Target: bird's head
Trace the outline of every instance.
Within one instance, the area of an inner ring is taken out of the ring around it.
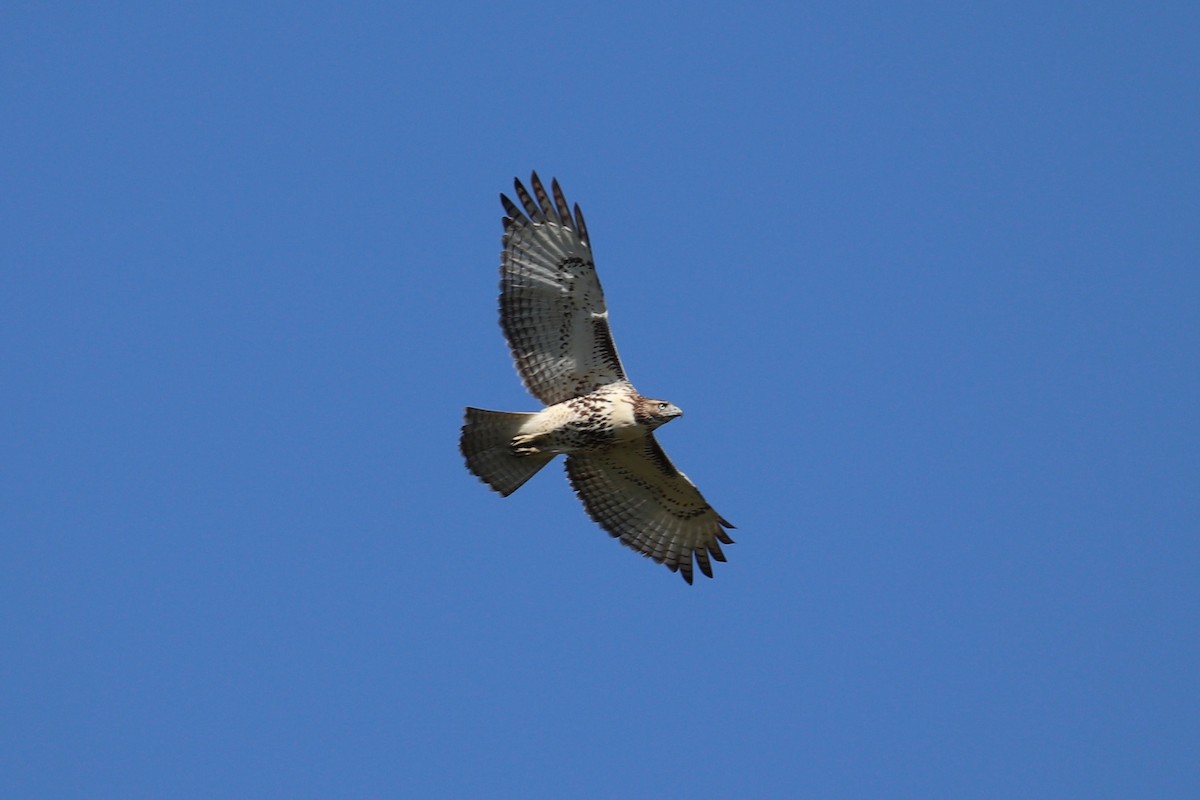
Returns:
[[[674,419],[683,415],[683,411],[677,406],[667,401],[642,397],[635,403],[635,416],[639,424],[654,429]]]

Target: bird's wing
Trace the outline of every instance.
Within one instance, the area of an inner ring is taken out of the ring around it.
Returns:
[[[519,180],[513,181],[520,208],[502,193],[501,200],[506,212],[501,263],[500,320],[522,380],[531,393],[548,405],[588,393],[604,385],[626,379],[611,335],[603,293],[596,272],[586,227],[578,205],[571,211],[556,180],[552,182],[552,201],[535,172],[531,177],[532,197]]]
[[[672,464],[652,434],[637,441],[594,452],[570,454],[565,463],[571,485],[593,519],[624,544],[680,573],[689,584],[693,578],[693,556],[703,574],[712,578],[711,560],[726,561],[719,543],[733,544],[725,529],[734,527],[720,516],[704,499],[693,483]]]

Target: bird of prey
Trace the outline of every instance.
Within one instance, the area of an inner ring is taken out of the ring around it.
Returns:
[[[531,177],[532,196],[518,179],[513,182],[520,206],[501,193],[505,213],[500,288],[500,321],[524,386],[547,407],[537,413],[516,413],[467,408],[459,445],[470,471],[500,494],[508,497],[557,455],[565,455],[566,476],[591,517],[621,543],[681,574],[690,585],[693,579],[693,558],[703,574],[712,578],[711,560],[726,561],[719,544],[733,544],[725,529],[733,527],[706,502],[692,482],[672,464],[654,436],[654,430],[684,413],[670,402],[642,396],[631,384],[618,357],[584,219],[577,203],[573,215],[556,180],[552,180],[550,196],[535,172]]]

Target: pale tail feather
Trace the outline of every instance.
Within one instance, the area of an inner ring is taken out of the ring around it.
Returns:
[[[554,455],[515,455],[510,448],[510,442],[525,422],[535,414],[528,413],[500,412],[467,407],[460,442],[460,447],[470,471],[496,491],[505,496],[510,495],[550,461]]]

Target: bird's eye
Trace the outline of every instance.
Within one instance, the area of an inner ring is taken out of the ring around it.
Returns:
[[[660,411],[664,411],[668,409],[668,404],[664,402],[660,402],[658,405]]]

